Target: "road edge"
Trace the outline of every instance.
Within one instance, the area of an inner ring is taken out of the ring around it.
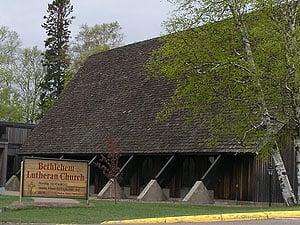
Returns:
[[[209,222],[232,221],[256,220],[276,219],[291,218],[300,218],[300,211],[261,211],[263,212],[242,213],[220,214],[205,215],[187,216],[165,217],[154,218],[134,219],[127,220],[111,221],[105,221],[100,224],[144,224],[167,223],[188,223],[199,222],[197,223],[205,222]]]

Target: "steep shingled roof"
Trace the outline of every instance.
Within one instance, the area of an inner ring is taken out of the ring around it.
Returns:
[[[21,152],[23,154],[60,153],[96,153],[105,152],[106,147],[105,140],[108,135],[114,138],[124,153],[160,153],[183,152],[238,152],[242,149],[232,141],[223,143],[213,150],[205,146],[207,131],[204,127],[184,125],[182,118],[176,116],[166,123],[158,123],[155,118],[157,114],[173,93],[174,88],[164,81],[150,80],[147,76],[144,66],[152,51],[159,46],[159,38],[149,40],[129,45],[94,55],[89,58],[61,96],[56,104],[43,119],[34,130],[23,146]]]

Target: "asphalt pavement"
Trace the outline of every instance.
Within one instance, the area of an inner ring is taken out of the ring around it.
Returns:
[[[207,222],[201,223],[178,223],[172,225],[300,225],[300,219],[278,219],[276,220],[264,220],[246,221],[227,222]]]

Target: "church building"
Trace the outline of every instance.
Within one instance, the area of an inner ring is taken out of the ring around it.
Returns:
[[[55,105],[45,116],[32,132],[19,152],[20,156],[28,156],[71,159],[98,160],[101,154],[108,154],[107,138],[111,137],[117,144],[121,152],[119,183],[126,197],[135,198],[140,194],[151,180],[156,180],[168,199],[180,199],[184,198],[197,181],[202,181],[206,188],[213,193],[214,199],[259,202],[268,201],[269,181],[268,168],[272,163],[267,159],[263,159],[258,156],[259,150],[255,148],[244,148],[233,140],[225,140],[212,147],[206,142],[209,135],[205,122],[205,118],[200,118],[194,123],[186,123],[183,117],[178,114],[163,122],[157,120],[157,115],[170,99],[174,92],[174,86],[164,80],[150,79],[146,71],[145,65],[150,58],[151,52],[159,47],[160,39],[151,39],[93,55],[88,59],[62,94]],[[287,138],[281,142],[281,148],[285,150],[282,154],[292,186],[296,190],[295,154],[293,150],[292,137],[287,134]],[[97,194],[101,191],[108,181],[99,167],[91,163],[91,177],[90,184],[92,193]],[[283,202],[275,171],[272,180],[273,192],[272,197],[273,201]]]

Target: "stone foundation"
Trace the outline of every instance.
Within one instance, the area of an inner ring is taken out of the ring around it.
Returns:
[[[156,180],[151,180],[143,190],[137,198],[138,200],[147,201],[163,201],[167,200],[167,198],[164,193],[162,189]]]
[[[213,204],[214,202],[213,193],[212,191],[208,191],[202,181],[197,181],[182,201],[194,204]]]
[[[19,191],[20,189],[20,183],[19,178],[15,175],[14,175],[6,182],[5,187],[6,191]]]
[[[97,198],[104,199],[113,199],[115,198],[114,183],[114,179],[110,179],[107,183],[99,193],[97,197]],[[126,198],[126,197],[123,191],[118,182],[116,182],[116,198],[118,199],[122,199]]]

